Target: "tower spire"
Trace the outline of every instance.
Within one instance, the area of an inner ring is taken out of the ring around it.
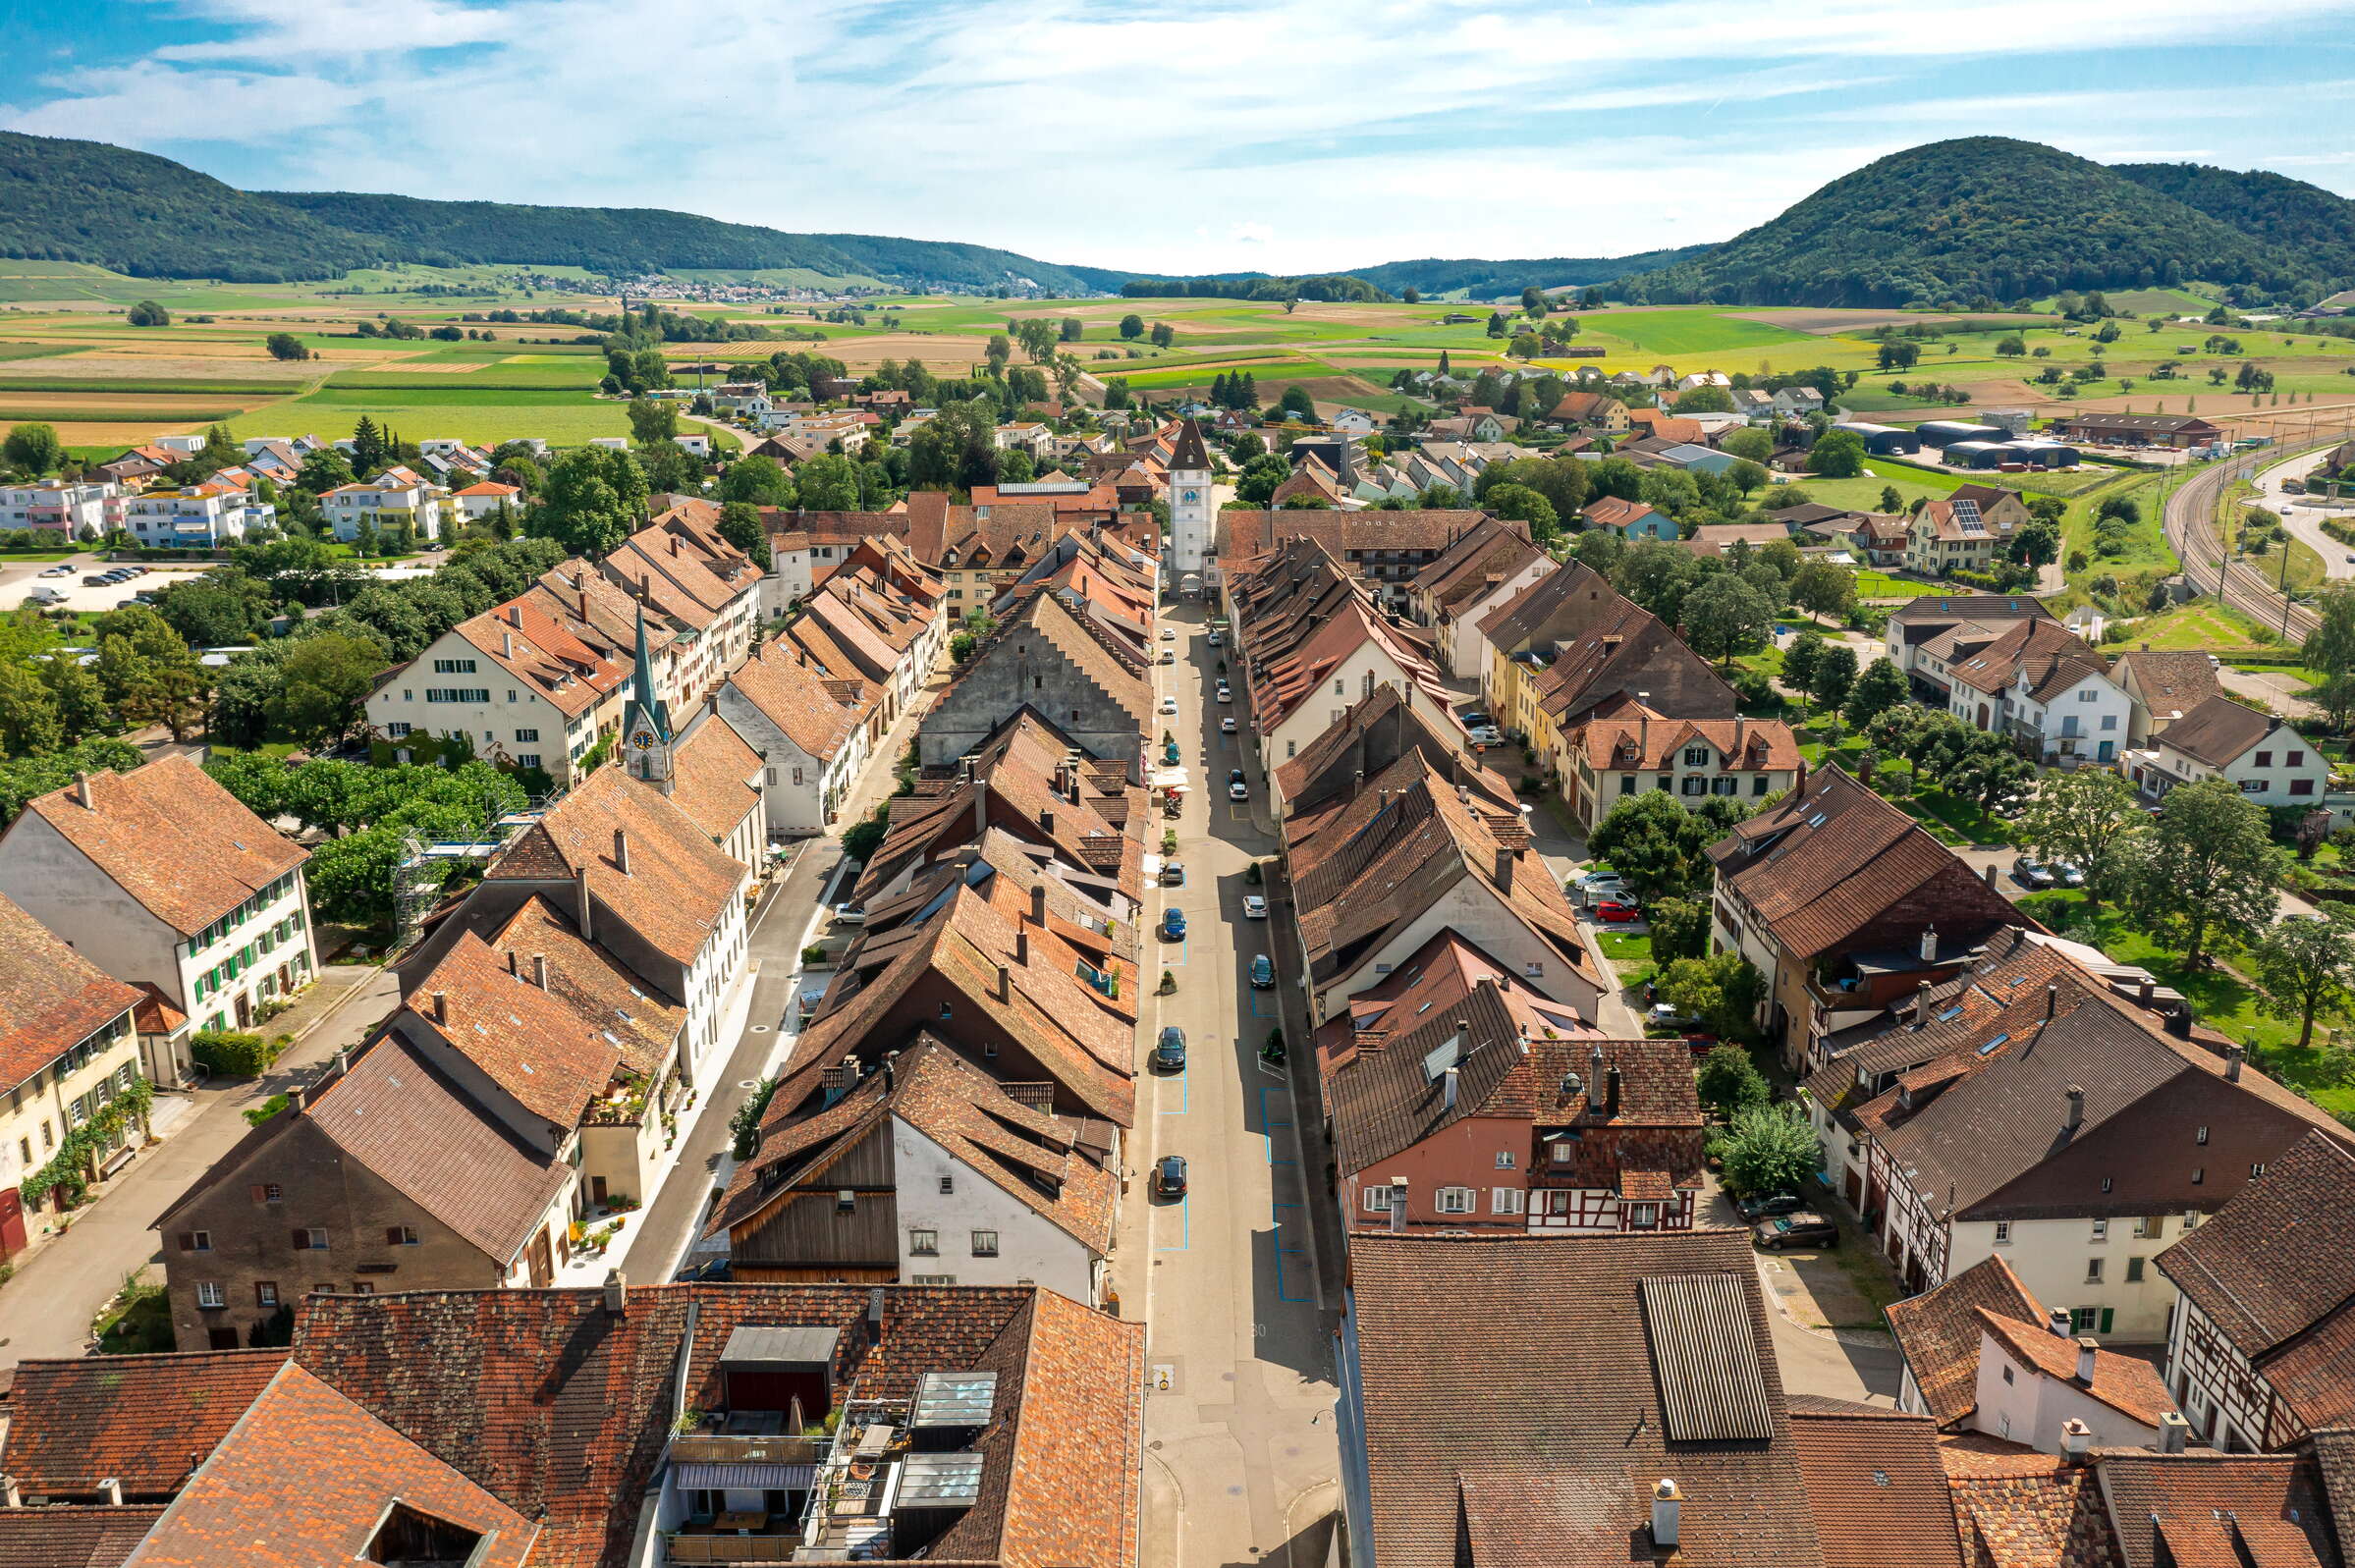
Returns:
[[[622,730],[625,764],[630,776],[656,785],[667,796],[673,789],[671,728],[666,704],[662,701],[654,680],[643,607],[636,611],[631,699],[624,714]]]

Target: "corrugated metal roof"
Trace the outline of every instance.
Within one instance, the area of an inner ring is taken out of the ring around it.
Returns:
[[[733,1329],[719,1359],[725,1364],[789,1363],[831,1367],[841,1330],[828,1326],[770,1326],[748,1325]]]
[[[1727,1272],[1640,1278],[1641,1298],[1650,1335],[1668,1438],[1672,1441],[1770,1440],[1775,1436],[1773,1412],[1747,1306],[1737,1278]]]
[[[687,1462],[675,1466],[677,1487],[685,1489],[769,1489],[786,1490],[806,1489],[813,1486],[817,1467],[811,1464],[765,1464]]]

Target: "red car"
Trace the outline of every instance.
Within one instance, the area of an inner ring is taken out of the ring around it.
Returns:
[[[1595,919],[1608,923],[1625,923],[1641,921],[1644,917],[1639,906],[1629,903],[1606,900],[1596,904],[1592,912]]]

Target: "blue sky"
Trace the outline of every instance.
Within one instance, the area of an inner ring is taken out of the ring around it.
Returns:
[[[1603,255],[1728,238],[1860,163],[1921,141],[1988,133],[2044,140],[2100,160],[2179,159],[2274,170],[2355,195],[2355,0],[1506,0],[1471,7],[1410,0],[1195,0],[1157,8],[1109,0],[15,0],[5,27],[14,68],[0,83],[0,127],[154,150],[248,189],[338,189],[505,200],[674,207],[788,229],[875,233],[996,243],[1046,259],[1154,270],[1330,270],[1422,256]]]

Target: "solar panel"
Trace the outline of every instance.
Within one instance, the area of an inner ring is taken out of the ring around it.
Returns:
[[[1774,1418],[1744,1289],[1732,1272],[1641,1278],[1638,1282],[1651,1344],[1667,1438],[1671,1441],[1770,1440],[1774,1435]]]

